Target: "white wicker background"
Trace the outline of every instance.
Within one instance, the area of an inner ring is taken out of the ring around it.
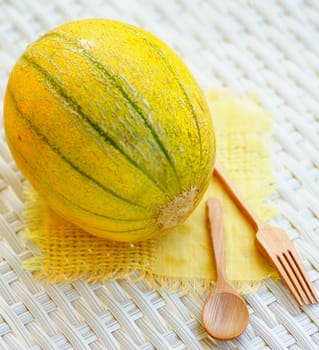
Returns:
[[[200,323],[201,309],[205,296],[199,297],[194,294],[157,292],[148,289],[142,281],[132,286],[125,281],[100,283],[88,285],[80,281],[62,285],[46,285],[33,281],[21,267],[21,263],[28,255],[22,233],[22,219],[23,203],[22,186],[23,178],[9,154],[3,130],[2,112],[4,92],[10,70],[27,45],[46,31],[63,22],[73,19],[92,17],[114,18],[141,26],[159,36],[181,55],[204,89],[213,86],[230,86],[237,90],[254,91],[260,96],[264,105],[275,114],[274,146],[273,153],[279,189],[273,198],[280,207],[280,217],[275,221],[286,230],[302,255],[311,278],[319,292],[319,58],[319,0],[174,0],[170,1],[142,0],[54,0],[50,1],[32,0],[0,0],[0,106],[1,114],[0,161],[0,349],[76,349],[138,349],[142,350],[161,349],[246,349],[250,350],[269,349],[319,349],[319,305],[298,308],[281,282],[267,280],[255,294],[246,297],[250,312],[250,323],[246,332],[239,338],[230,342],[216,342],[207,335]]]

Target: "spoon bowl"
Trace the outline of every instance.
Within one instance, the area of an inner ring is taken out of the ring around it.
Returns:
[[[231,292],[226,290],[216,291],[213,289],[204,306],[203,313],[203,323],[208,333],[214,338],[220,340],[231,340],[241,335],[245,330],[248,324],[249,316],[247,306],[243,298],[235,291]]]
[[[231,340],[241,335],[247,327],[249,320],[249,315],[247,305],[245,301],[239,294],[228,282],[225,276],[224,241],[223,218],[222,208],[220,202],[214,199],[209,199],[207,204],[210,229],[212,239],[216,265],[217,279],[214,289],[210,293],[205,302],[202,313],[202,318],[203,324],[209,334],[213,337],[220,340]]]

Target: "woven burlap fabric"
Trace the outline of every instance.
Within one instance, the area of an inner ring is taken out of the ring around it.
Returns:
[[[242,291],[246,292],[266,278],[274,274],[273,270],[257,251],[254,245],[254,231],[215,178],[212,178],[211,184],[199,206],[187,221],[173,230],[167,236],[140,242],[130,243],[116,242],[94,237],[61,218],[50,209],[38,193],[28,186],[25,219],[27,230],[27,238],[40,249],[40,253],[25,262],[25,268],[32,270],[36,278],[43,278],[51,282],[69,282],[81,277],[88,281],[97,281],[120,278],[144,278],[154,286],[194,289],[201,292],[216,278],[210,239],[206,223],[206,202],[209,197],[221,199],[224,211],[226,239],[226,258],[228,278]],[[236,94],[226,89],[208,91],[207,98],[212,112],[217,142],[217,155],[233,180],[258,215],[264,220],[269,220],[274,214],[273,208],[265,203],[273,188],[268,138],[271,126],[271,115],[260,106],[252,96]]]

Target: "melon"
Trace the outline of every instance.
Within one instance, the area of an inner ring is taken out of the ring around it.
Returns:
[[[4,104],[4,120],[6,137],[11,153],[22,173],[53,210],[67,220],[96,236],[119,241],[140,241],[165,233],[186,219],[198,204],[206,190],[212,175],[215,156],[215,141],[211,116],[203,92],[182,60],[161,40],[147,31],[132,25],[108,19],[87,19],[69,22],[53,29],[28,46],[13,68],[8,81]]]

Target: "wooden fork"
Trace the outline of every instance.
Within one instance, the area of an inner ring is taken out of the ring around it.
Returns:
[[[256,238],[255,243],[257,248],[273,266],[278,272],[284,282],[299,305],[306,305],[319,303],[318,297],[308,276],[305,268],[292,242],[285,231],[279,228],[262,224],[258,217],[254,214],[233,184],[219,162],[216,161],[214,172],[214,176],[218,179],[238,207],[250,223],[256,232]]]

